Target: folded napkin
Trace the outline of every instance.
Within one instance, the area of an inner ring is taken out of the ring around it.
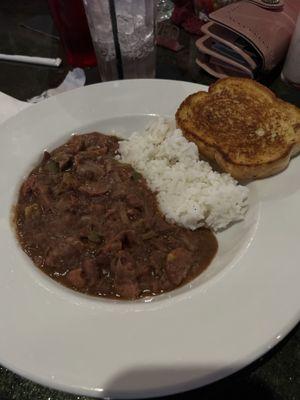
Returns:
[[[31,105],[44,99],[62,92],[66,91],[71,90],[78,87],[84,86],[86,78],[83,70],[79,68],[75,68],[67,74],[64,81],[56,88],[47,90],[40,95],[28,100],[27,102],[20,101],[12,97],[0,92],[0,124],[9,118]]]

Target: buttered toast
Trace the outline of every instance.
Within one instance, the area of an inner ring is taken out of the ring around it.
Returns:
[[[291,157],[300,151],[300,109],[277,98],[274,93],[262,85],[250,79],[230,77],[218,80],[215,84],[211,85],[208,92],[198,92],[187,97],[181,104],[176,113],[176,123],[187,139],[195,142],[198,146],[200,155],[218,166],[222,170],[229,173],[238,180],[247,180],[266,177],[279,172],[288,165]]]

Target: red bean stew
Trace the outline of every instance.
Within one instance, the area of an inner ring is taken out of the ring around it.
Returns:
[[[20,188],[15,214],[17,236],[23,249],[38,267],[52,278],[70,288],[87,294],[112,298],[133,299],[169,291],[192,280],[208,266],[217,251],[217,242],[213,233],[205,228],[192,231],[167,222],[159,210],[154,193],[150,191],[143,177],[129,165],[121,163],[114,158],[118,149],[118,138],[97,133],[90,133],[81,135],[74,135],[68,142],[51,152],[45,152],[42,161],[29,175]]]

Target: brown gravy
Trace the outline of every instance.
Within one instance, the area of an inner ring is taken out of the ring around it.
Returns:
[[[78,291],[92,295],[126,299],[134,299],[169,291],[190,281],[198,275],[209,265],[217,250],[217,242],[213,233],[205,228],[191,231],[167,222],[158,209],[155,195],[148,189],[145,179],[129,165],[121,163],[114,159],[118,146],[118,138],[94,132],[87,134],[73,136],[68,142],[50,153],[45,152],[42,162],[31,172],[21,186],[15,212],[15,222],[18,239],[23,249],[37,266],[52,278],[66,286]]]

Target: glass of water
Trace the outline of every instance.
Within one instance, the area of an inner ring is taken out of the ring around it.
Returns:
[[[84,0],[85,9],[97,58],[101,79],[104,81],[120,79],[143,78],[153,78],[155,75],[155,8],[156,0]]]

